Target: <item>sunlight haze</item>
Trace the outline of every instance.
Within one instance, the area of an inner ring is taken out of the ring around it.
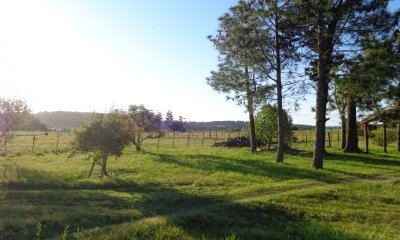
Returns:
[[[24,99],[34,112],[47,111],[107,111],[112,107],[126,109],[129,104],[143,104],[147,107],[164,114],[170,109],[176,117],[181,115],[188,121],[235,120],[248,120],[244,108],[226,100],[223,94],[219,94],[205,83],[210,71],[216,69],[218,53],[206,36],[215,33],[218,26],[218,17],[237,1],[175,1],[156,1],[0,1],[0,30],[2,34],[0,41],[0,77],[2,81],[0,96]],[[291,111],[295,123],[314,125],[314,114],[310,110],[315,98],[312,94],[309,100],[303,102],[298,112]],[[328,125],[338,125],[340,121],[334,116]]]

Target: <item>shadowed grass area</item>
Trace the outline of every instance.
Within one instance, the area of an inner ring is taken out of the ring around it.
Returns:
[[[83,156],[78,155],[71,157],[65,155],[23,156],[0,159],[0,239],[35,239],[36,225],[41,222],[41,239],[58,239],[68,225],[70,239],[159,239],[393,239],[400,238],[399,200],[400,192],[400,164],[399,154],[393,151],[388,154],[346,154],[329,149],[324,170],[311,170],[310,148],[303,148],[299,155],[287,155],[284,164],[275,164],[273,153],[250,154],[247,149],[199,148],[149,149],[142,152],[134,152],[130,147],[121,159],[109,159],[109,169],[111,176],[103,180],[96,177],[85,178],[91,163]]]

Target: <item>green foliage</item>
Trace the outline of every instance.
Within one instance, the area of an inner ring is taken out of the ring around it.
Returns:
[[[130,117],[129,126],[129,131],[131,135],[131,141],[135,146],[137,151],[141,150],[142,142],[150,138],[157,138],[162,135],[161,128],[162,118],[161,113],[154,113],[143,105],[130,105],[128,111],[128,116]],[[151,133],[146,136],[143,136],[144,132],[156,132],[155,134]]]
[[[69,226],[67,225],[64,230],[60,238],[60,240],[67,240],[68,234],[68,230]]]
[[[257,138],[261,139],[265,143],[271,143],[278,140],[278,135],[277,108],[270,105],[264,105],[261,109],[255,116],[255,126]],[[292,118],[288,115],[286,111],[284,111],[284,115],[285,137],[285,143],[289,145],[292,141],[293,135],[293,127]]]
[[[384,134],[383,129],[379,129],[372,132],[373,136],[371,139],[373,142],[374,143],[379,146],[383,146],[384,144]],[[391,144],[390,143],[396,142],[397,138],[397,132],[395,129],[391,129],[389,127],[386,131],[387,137],[387,144]]]
[[[42,227],[40,221],[36,226],[36,240],[40,240],[41,239],[41,235]]]
[[[126,130],[127,126],[125,124],[126,117],[121,112],[113,111],[104,116],[97,116],[82,125],[81,128],[75,131],[75,137],[73,142],[73,146],[75,150],[86,153],[91,152],[97,156],[110,155],[121,156],[123,149],[128,142],[130,136]]]
[[[15,99],[5,99],[0,97],[0,153],[5,154],[6,145],[8,140],[12,139],[12,132],[20,129],[23,124],[30,119],[31,115],[31,111],[25,102],[21,100]]]
[[[127,117],[120,111],[115,110],[105,115],[99,116],[95,116],[90,120],[83,124],[81,128],[75,131],[74,140],[72,144],[73,150],[76,152],[91,153],[94,163],[101,165],[102,169],[102,177],[107,174],[106,164],[107,162],[108,156],[113,155],[118,157],[122,155],[122,151],[127,144],[128,144],[131,137],[127,124]],[[91,168],[89,175],[91,174],[93,167]],[[98,162],[102,158],[102,163]]]

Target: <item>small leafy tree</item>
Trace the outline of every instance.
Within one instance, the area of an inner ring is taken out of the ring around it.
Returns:
[[[277,108],[270,105],[264,105],[261,109],[255,116],[255,128],[258,139],[265,143],[268,143],[268,148],[270,151],[271,143],[278,140],[278,133]],[[293,136],[292,128],[293,126],[292,122],[292,118],[288,115],[286,111],[284,111],[283,117],[285,136],[285,143],[286,147],[291,141]]]
[[[128,111],[128,116],[130,117],[129,126],[129,131],[131,135],[131,141],[135,146],[137,151],[141,151],[142,144],[146,139],[157,138],[162,135],[161,126],[162,121],[162,117],[161,113],[155,113],[147,108],[143,105],[130,105]],[[145,131],[150,133],[144,136]]]
[[[165,120],[165,124],[168,129],[170,125],[170,123],[171,125],[174,120],[174,117],[172,111],[168,110],[166,114]]]
[[[101,178],[108,175],[107,170],[107,163],[108,157],[112,155],[117,157],[121,156],[124,148],[129,142],[131,136],[127,130],[127,117],[122,111],[115,110],[105,115],[99,116],[95,116],[90,120],[82,124],[80,129],[76,130],[73,145],[74,152],[91,153],[90,157],[93,159],[93,163],[89,172],[88,177],[91,176],[94,166],[97,164],[101,166]]]
[[[12,132],[20,129],[20,128],[31,116],[31,111],[25,102],[21,100],[15,99],[8,99],[0,98],[0,145],[1,153],[5,155],[5,150],[7,142],[12,136]]]

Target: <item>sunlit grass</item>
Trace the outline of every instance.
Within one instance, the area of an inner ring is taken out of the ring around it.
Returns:
[[[386,155],[380,147],[371,146],[371,154],[345,154],[333,147],[329,148],[323,171],[311,169],[312,146],[298,145],[300,151],[295,155],[286,154],[285,164],[276,164],[274,152],[249,153],[248,148],[194,147],[145,147],[143,152],[135,152],[133,146],[127,148],[124,155],[118,159],[111,158],[108,165],[111,176],[101,181],[97,176],[86,178],[91,162],[82,155],[69,156],[65,154],[26,155],[0,158],[0,239],[31,239],[35,237],[36,226],[40,221],[43,238],[59,238],[68,225],[68,236],[72,238],[79,228],[83,239],[393,239],[400,238],[399,200],[400,190],[400,155],[391,144]]]

